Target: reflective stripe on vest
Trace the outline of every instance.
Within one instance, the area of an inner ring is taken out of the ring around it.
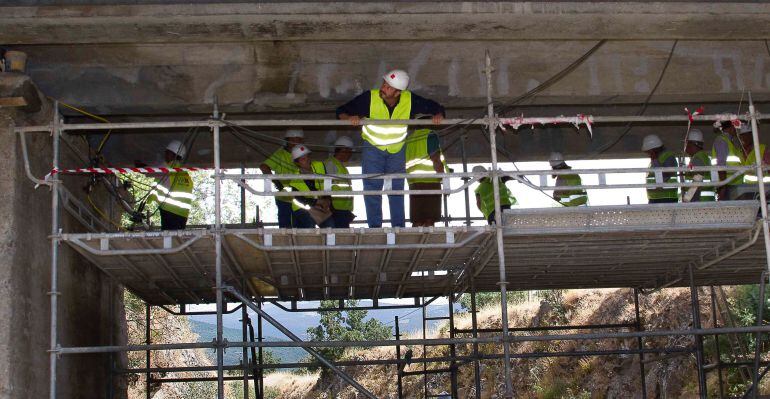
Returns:
[[[173,172],[155,183],[152,190],[151,199],[157,201],[160,209],[182,217],[187,218],[192,207],[192,201],[195,197],[193,193],[193,182],[188,172]]]
[[[743,158],[742,154],[735,146],[727,133],[723,133],[716,137],[715,142],[720,140],[726,143],[728,147],[728,155],[726,159],[726,166],[743,166]],[[715,146],[712,147],[711,161],[711,165],[714,166],[718,165],[717,155]],[[737,185],[742,184],[744,179],[739,175],[726,184],[731,185]],[[728,177],[735,172],[727,172]]]
[[[588,198],[585,190],[558,190],[558,185],[567,186],[578,186],[582,184],[582,181],[579,175],[557,175],[556,180],[557,189],[554,190],[554,195],[559,197],[559,203],[564,206],[571,207],[586,205]]]
[[[713,162],[705,151],[701,150],[696,153],[692,156],[688,165],[690,167],[697,167],[708,166]],[[709,186],[698,187],[699,202],[711,202],[715,201],[715,192],[713,187]],[[702,182],[706,183],[711,182],[711,172],[686,172],[684,176],[684,181],[688,183],[694,182],[694,175],[701,175],[703,178]],[[683,188],[682,195],[684,197],[690,188]]]
[[[391,153],[398,153],[403,147],[408,130],[406,125],[363,125],[362,130],[362,138],[379,149]],[[380,89],[371,90],[369,119],[392,120],[409,119],[411,114],[411,93],[408,91],[402,91],[400,95],[399,101],[391,115],[386,104],[380,97]]]
[[[758,182],[757,172],[753,170],[745,172],[744,179],[745,184],[753,184]],[[743,166],[755,166],[757,165],[754,149],[753,147],[748,156],[744,162]],[[760,153],[760,157],[764,159],[765,148],[766,148],[764,144],[760,144],[759,147]],[[770,176],[764,173],[763,174],[763,183],[770,183]]]
[[[493,185],[489,178],[484,178],[479,184],[474,193],[480,196],[480,200],[481,210],[486,220],[495,211],[494,195],[494,190]],[[517,205],[517,200],[510,192],[504,183],[500,182],[499,186],[500,194],[500,205]]]
[[[407,140],[405,153],[406,165],[406,172],[409,174],[435,174],[436,172],[432,160],[428,151],[428,139],[429,135],[432,131],[429,129],[418,129],[408,136]],[[442,180],[438,178],[428,178],[422,177],[420,178],[408,178],[407,180],[410,184],[415,183],[437,183]],[[444,171],[448,171],[443,153],[439,148],[440,157],[441,161],[444,166]]]
[[[671,188],[649,188],[646,190],[648,200],[668,199],[678,199],[678,188],[673,187]],[[657,167],[662,167],[669,158],[674,157],[674,154],[670,151],[665,150],[658,154],[657,162],[659,166]],[[677,183],[676,173],[668,172],[672,175],[666,179],[664,175],[663,183]],[[649,172],[646,180],[647,184],[656,184],[655,172]],[[656,167],[651,162],[650,168]]]
[[[323,187],[323,179],[316,179],[314,183],[316,190],[311,190],[305,181],[305,180],[298,179],[289,181],[289,185],[297,191],[307,192],[312,191],[322,191]],[[323,163],[319,161],[311,161],[311,167],[313,174],[325,175],[325,168]],[[291,198],[292,210],[306,209],[310,209],[310,206],[301,202],[295,197],[286,197]],[[307,196],[305,197],[315,198],[315,196]]]
[[[350,175],[347,169],[339,160],[332,156],[333,157],[328,158],[324,165],[327,174],[340,176],[341,175]],[[332,204],[335,210],[345,210],[352,211],[354,206],[353,197],[345,196],[332,196]],[[351,181],[342,179],[332,179],[332,191],[352,191]]]

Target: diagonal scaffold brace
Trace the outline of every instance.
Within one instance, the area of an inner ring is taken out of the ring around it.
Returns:
[[[256,305],[248,298],[239,292],[233,287],[224,285],[222,288],[255,312],[294,342],[304,342],[297,336],[275,319]],[[351,376],[341,369],[333,364],[314,349],[310,347],[303,347],[303,349],[320,362],[331,370],[341,378],[355,388],[359,392],[367,398],[372,399],[378,399],[372,393],[356,381]]]

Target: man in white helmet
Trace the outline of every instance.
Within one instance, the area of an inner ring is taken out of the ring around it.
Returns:
[[[644,137],[641,149],[644,152],[650,157],[650,163],[649,168],[678,167],[678,163],[676,157],[673,152],[666,150],[662,141],[657,135],[652,134]],[[678,202],[678,187],[660,187],[656,188],[647,188],[648,203],[674,203]],[[662,174],[663,179],[661,183],[669,182],[673,183],[677,183],[677,174],[674,172],[666,172]],[[647,176],[647,184],[656,184],[655,173],[649,172]]]
[[[316,226],[323,227],[334,227],[331,208],[331,200],[329,196],[316,196],[309,195],[291,197],[292,217],[291,227],[298,228],[312,228]],[[288,182],[288,186],[294,191],[308,192],[313,191],[324,191],[323,178],[326,173],[324,165],[321,161],[311,161],[310,156],[311,150],[303,144],[297,144],[291,151],[292,159],[296,166],[299,174],[319,174],[319,179],[296,179]]]
[[[565,190],[561,190],[555,189],[553,195],[554,199],[564,206],[569,207],[583,206],[587,205],[588,197],[585,189]],[[582,185],[582,180],[579,174],[559,174],[554,176],[556,187],[563,186],[578,186]],[[563,155],[559,152],[552,152],[549,163],[553,170],[568,170],[572,168],[566,164]]]
[[[304,143],[304,132],[300,129],[288,129],[284,135],[284,146],[280,147],[265,160],[259,167],[263,174],[296,174],[300,172],[292,159],[291,152],[295,145]],[[292,197],[286,197],[276,196],[275,199],[278,212],[278,223],[280,228],[290,228],[292,224]],[[279,191],[286,191],[288,180],[273,180],[273,183]]]
[[[752,130],[751,125],[745,124],[741,129],[738,136],[740,141],[743,153],[743,166],[756,166],[756,160]],[[758,176],[754,170],[750,170],[744,173],[743,182],[745,184],[758,184]],[[766,152],[766,146],[760,143],[759,148],[761,163],[764,165],[770,165],[770,152]],[[763,175],[763,180],[765,184],[770,183],[770,177],[766,171]]]
[[[725,120],[715,124],[715,128],[719,134],[714,140],[711,153],[711,164],[714,166],[729,166],[734,167],[741,166],[744,160],[743,154],[740,143],[737,137],[736,123],[739,121]],[[733,187],[743,183],[741,176],[737,176],[726,184],[718,188],[717,195],[718,200],[728,200]],[[729,173],[721,170],[718,174],[720,180],[725,180]]]
[[[362,118],[386,120],[413,119],[418,115],[432,115],[434,124],[439,124],[445,116],[445,109],[436,102],[419,96],[408,91],[409,77],[404,70],[393,70],[385,74],[380,88],[365,92],[336,109],[337,119],[348,120],[355,126],[360,125]],[[361,130],[364,143],[362,151],[362,174],[405,173],[405,157],[404,144],[407,134],[407,126],[387,125],[364,125]],[[368,227],[382,227],[382,197],[378,195],[367,195],[365,199]],[[405,227],[404,199],[403,195],[388,195],[389,199],[392,227]],[[371,191],[383,190],[383,179],[365,179],[364,190]],[[391,189],[396,190],[404,190],[404,179],[393,179]]]
[[[688,132],[685,147],[685,152],[689,158],[688,168],[699,167],[706,167],[711,165],[711,159],[704,149],[704,137],[702,132],[698,129],[692,129]],[[682,190],[682,202],[715,201],[714,187],[692,187]],[[685,182],[707,182],[711,181],[711,176],[710,172],[699,171],[697,172],[688,172],[684,174]]]
[[[482,213],[490,225],[495,224],[495,206],[493,182],[487,176],[479,180],[479,184],[475,191],[476,203],[478,208]],[[504,176],[499,179],[500,210],[510,209],[512,206],[517,205],[517,201],[505,184],[508,181],[512,179],[508,176]],[[478,165],[472,169],[472,173],[481,173],[489,171],[484,166]]]
[[[326,174],[335,177],[332,181],[332,190],[337,191],[351,191],[351,180],[341,177],[349,174],[345,163],[349,161],[352,155],[354,145],[352,139],[346,136],[342,136],[337,139],[334,144],[334,152],[324,163]],[[353,213],[354,205],[354,200],[352,196],[332,196],[332,216],[334,219],[334,226],[337,228],[349,228],[351,223],[355,217]]]
[[[157,202],[160,215],[162,230],[180,230],[185,229],[194,197],[193,190],[193,181],[187,171],[172,171],[156,179],[148,200]],[[182,142],[174,140],[167,145],[164,153],[165,167],[170,168],[180,168],[186,156],[187,150]]]

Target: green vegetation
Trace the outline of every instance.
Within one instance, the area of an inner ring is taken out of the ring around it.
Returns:
[[[318,327],[308,328],[308,336],[310,341],[350,341],[373,340],[388,340],[391,336],[392,332],[390,327],[375,319],[364,321],[368,312],[364,310],[350,310],[346,311],[335,311],[321,312],[321,317]],[[342,348],[319,348],[318,352],[331,361],[335,361],[341,359],[346,349]],[[331,309],[337,307],[337,301],[321,301],[321,308]],[[346,307],[354,307],[358,304],[356,300],[347,300]]]

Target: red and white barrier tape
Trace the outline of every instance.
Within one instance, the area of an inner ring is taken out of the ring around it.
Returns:
[[[591,137],[593,133],[592,131],[593,117],[592,115],[579,114],[573,117],[557,116],[559,117],[547,117],[527,118],[523,116],[511,118],[501,118],[499,119],[501,126],[508,125],[515,129],[519,129],[521,126],[528,125],[533,128],[537,125],[558,124],[572,124],[576,129],[580,129],[580,125],[585,125]]]
[[[46,176],[46,180],[57,174],[126,174],[131,173],[154,174],[165,174],[175,172],[192,172],[197,171],[210,170],[210,168],[182,167],[176,167],[172,168],[166,167],[133,167],[129,168],[87,168],[61,169],[55,168]]]

